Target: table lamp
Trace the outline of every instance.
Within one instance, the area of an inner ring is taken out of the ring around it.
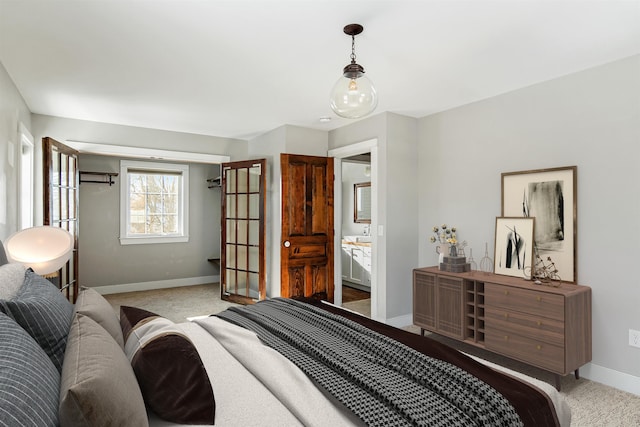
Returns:
[[[55,273],[67,263],[71,256],[74,245],[74,238],[68,231],[58,227],[48,226],[37,226],[18,231],[10,236],[5,242],[5,248],[10,262],[22,263],[25,267],[33,268],[34,272],[42,276],[46,276]]]

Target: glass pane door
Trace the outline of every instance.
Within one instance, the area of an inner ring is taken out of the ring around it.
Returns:
[[[266,159],[247,161],[222,164],[222,212],[221,289],[223,299],[244,303],[250,303],[266,298],[265,272],[265,232],[264,217],[266,209],[265,187],[266,183],[265,169]]]
[[[56,282],[70,301],[75,302],[77,296],[79,284],[78,279],[78,237],[79,181],[78,152],[50,138],[43,138],[43,146],[44,180],[43,184],[44,202],[44,225],[48,225],[63,228],[70,232],[74,238],[74,248],[73,253],[69,261],[59,272],[55,273],[56,277],[50,278],[54,283]]]

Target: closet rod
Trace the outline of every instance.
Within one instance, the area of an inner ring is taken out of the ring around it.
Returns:
[[[112,178],[118,176],[118,173],[112,172],[98,172],[84,171],[80,171],[80,184],[85,183],[91,183],[108,184],[110,186],[116,183]],[[102,180],[86,180],[82,178],[82,175],[86,175],[101,176],[105,178]]]

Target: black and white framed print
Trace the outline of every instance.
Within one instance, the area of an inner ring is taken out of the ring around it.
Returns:
[[[521,217],[496,217],[495,244],[494,269],[494,273],[518,277],[525,278],[525,268],[531,267],[533,261],[534,245],[534,219]]]
[[[535,219],[535,251],[543,260],[550,256],[558,270],[558,274],[563,282],[575,283],[577,279],[576,252],[577,245],[577,166],[564,167],[514,172],[502,173],[502,217],[526,217]]]

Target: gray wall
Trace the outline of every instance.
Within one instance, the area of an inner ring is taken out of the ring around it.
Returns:
[[[437,259],[434,245],[428,242],[431,227],[445,222],[458,227],[460,238],[469,241],[476,259],[484,255],[484,242],[489,242],[489,253],[493,253],[495,218],[501,214],[501,173],[564,166],[577,165],[578,189],[577,275],[580,283],[591,286],[593,291],[593,365],[581,371],[589,378],[598,379],[613,375],[607,368],[640,377],[640,349],[628,346],[628,328],[640,330],[640,287],[633,268],[640,257],[640,55],[543,83],[421,119],[419,123],[419,205],[420,265],[434,265]]]
[[[119,176],[115,187],[81,184],[80,229],[79,237],[80,257],[80,279],[83,285],[98,286],[134,284],[154,283],[159,286],[200,283],[207,279],[215,279],[219,271],[205,259],[219,253],[220,227],[220,190],[207,189],[206,179],[218,176],[217,165],[203,165],[191,164],[190,169],[190,241],[185,244],[168,244],[120,246],[117,237],[119,233]],[[63,143],[67,140],[147,148],[233,156],[245,159],[247,151],[247,141],[230,139],[61,118],[34,114],[32,120],[36,145],[36,171],[38,175],[36,183],[36,200],[42,200],[41,138],[49,136]],[[119,159],[115,157],[81,155],[80,170],[111,171],[119,172]],[[36,224],[42,224],[42,205],[40,201],[37,205]]]
[[[419,265],[417,249],[419,236],[415,233],[418,222],[417,177],[418,165],[418,147],[417,120],[412,118],[390,113],[383,113],[335,130],[329,133],[329,148],[334,149],[377,138],[378,150],[377,186],[376,190],[378,198],[377,221],[382,230],[372,230],[377,236],[375,247],[375,258],[372,262],[376,265],[377,280],[371,291],[376,294],[377,307],[372,308],[372,313],[377,313],[376,319],[387,320],[393,319],[394,324],[411,323],[412,291],[412,269]]]
[[[219,275],[218,269],[206,260],[210,257],[219,257],[221,199],[220,188],[209,189],[205,179],[219,177],[219,165],[189,164],[189,241],[185,243],[174,243],[131,245],[120,245],[119,239],[120,211],[120,190],[123,177],[114,178],[115,184],[111,186],[104,184],[84,183],[80,184],[80,221],[79,244],[80,251],[79,274],[83,285],[94,287],[183,279],[201,278]],[[120,172],[120,158],[107,156],[81,155],[79,161],[81,171]]]
[[[36,200],[42,201],[41,148],[40,140],[44,137],[51,137],[62,143],[68,140],[119,146],[125,146],[221,155],[229,156],[233,159],[244,159],[247,154],[247,141],[234,139],[167,131],[71,119],[34,114],[32,115],[33,133],[36,143],[36,162],[35,169],[38,174],[36,178]],[[40,201],[36,205],[36,224],[42,224],[42,205]]]
[[[31,130],[31,114],[24,100],[2,64],[0,62],[0,240],[4,240],[18,229],[18,192],[20,136],[18,132],[20,122],[28,129]]]

